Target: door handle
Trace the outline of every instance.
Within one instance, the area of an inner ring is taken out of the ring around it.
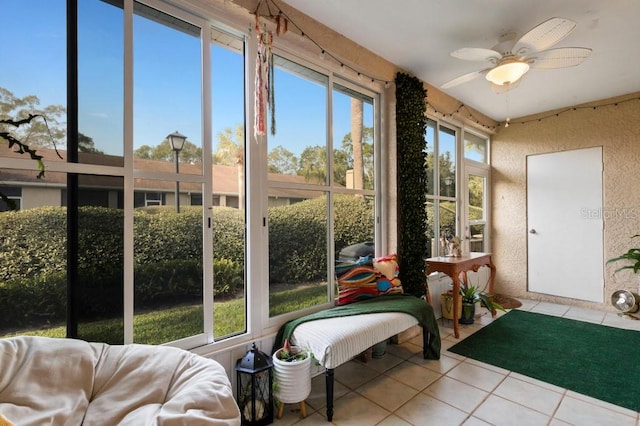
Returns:
[[[530,229],[529,233],[532,234],[536,234],[536,230],[534,229]]]

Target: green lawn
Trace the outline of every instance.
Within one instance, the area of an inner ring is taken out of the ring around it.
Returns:
[[[175,340],[203,332],[202,328],[203,306],[182,306],[134,315],[134,339],[135,343],[160,344]],[[317,304],[323,303],[326,299],[326,287],[322,285],[282,291],[270,295],[270,315],[274,316],[283,313],[301,309]],[[216,302],[214,316],[214,336],[218,339],[225,336],[241,333],[246,329],[244,300],[240,298],[221,302]],[[79,334],[82,339],[87,341],[122,342],[122,319],[107,319],[79,325]],[[7,334],[1,337],[10,337],[20,335],[26,335],[52,337],[66,337],[66,325],[43,329],[23,330]]]

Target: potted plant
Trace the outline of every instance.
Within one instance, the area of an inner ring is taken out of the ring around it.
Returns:
[[[474,324],[475,308],[475,304],[478,302],[492,313],[494,309],[505,311],[505,309],[499,303],[492,301],[492,296],[479,289],[478,287],[462,282],[460,286],[460,294],[462,302],[461,316],[458,323],[465,324]]]
[[[475,315],[475,303],[479,300],[479,296],[476,287],[471,285],[467,285],[463,283],[460,287],[460,294],[462,302],[461,317],[460,315],[459,323],[464,324],[473,324]]]
[[[281,418],[282,416],[285,403],[300,403],[301,413],[302,417],[306,417],[306,408],[304,402],[311,392],[311,360],[312,356],[310,352],[295,346],[290,345],[289,341],[285,340],[283,347],[277,350],[272,356],[274,372],[274,393],[278,407],[277,418]]]
[[[630,269],[637,274],[640,269],[640,248],[631,248],[625,253],[619,256],[609,259],[606,263],[617,262],[615,261],[626,260],[632,262],[631,264],[628,264],[617,269],[614,273],[618,272],[625,269]],[[632,239],[640,236],[640,234],[637,234],[633,236],[630,238]]]

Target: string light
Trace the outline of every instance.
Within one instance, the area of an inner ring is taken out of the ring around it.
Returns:
[[[596,110],[605,107],[618,107],[620,104],[635,101],[640,101],[640,97],[635,97],[625,100],[602,104],[594,106],[569,107],[561,111],[553,112],[547,115],[526,120],[519,120],[516,122],[512,122],[510,118],[506,118],[503,127],[507,128],[511,125],[516,124],[524,124],[532,122],[541,122],[549,118],[558,117],[562,114],[573,111],[582,110]],[[451,112],[443,112],[438,110],[434,105],[427,102],[427,106],[433,110],[434,114],[439,115],[444,118],[452,117],[456,114],[460,114],[465,109],[469,119],[473,121],[478,125],[486,129],[491,130],[497,129],[501,125],[495,126],[488,126],[486,125],[476,118],[472,110],[468,108],[462,102],[457,108]]]
[[[524,124],[532,122],[541,122],[549,118],[558,117],[562,114],[573,111],[582,110],[590,110],[594,111],[604,107],[618,107],[620,104],[635,101],[640,101],[640,97],[634,98],[636,97],[625,100],[619,101],[592,106],[570,107],[558,112],[551,113],[540,117],[534,118],[527,120],[520,120],[515,124]],[[504,127],[508,127],[508,122],[506,122]]]
[[[427,106],[431,108],[436,115],[440,115],[443,119],[448,117],[453,118],[456,114],[460,115],[465,110],[469,120],[474,122],[477,125],[483,128],[494,132],[497,126],[489,126],[485,124],[477,118],[474,114],[473,110],[468,107],[461,102],[457,108],[450,112],[443,112],[438,110],[434,105],[429,103],[427,99]]]
[[[277,16],[283,17],[299,31],[302,38],[305,38],[315,45],[320,51],[319,56],[323,59],[330,58],[339,64],[340,73],[344,73],[348,70],[356,74],[358,80],[362,80],[364,74],[354,67],[347,65],[330,52],[326,51],[323,47],[307,34],[276,4],[275,0],[265,0],[270,15],[259,15],[274,18]],[[452,117],[456,114],[460,114],[463,109],[466,110],[469,119],[483,128],[493,131],[500,126],[490,126],[485,124],[476,117],[471,109],[462,103],[453,111],[449,113],[445,113],[438,111],[435,107],[427,101],[427,106],[431,108],[435,114],[440,114],[443,118]],[[549,115],[534,119],[518,121],[519,125],[535,121],[539,122],[545,119],[558,116],[569,111],[575,111],[579,109],[591,109],[595,110],[601,107],[610,106],[618,106],[618,104],[633,101],[640,101],[639,97],[597,106],[571,107],[559,112],[549,114]],[[367,76],[371,81],[372,86],[377,81],[383,84],[385,89],[390,87],[389,81]],[[508,127],[513,124],[508,116],[505,121],[504,127]],[[254,14],[258,15],[258,10],[263,0],[259,0]],[[271,13],[271,3],[277,10],[277,14]]]
[[[340,65],[340,72],[344,74],[346,69],[350,70],[357,75],[358,80],[362,80],[363,76],[371,80],[372,87],[376,81],[385,84],[385,88],[387,88],[388,81],[366,75],[354,67],[347,65],[330,52],[326,50],[312,38],[302,30],[302,28],[288,16],[274,0],[260,0],[257,5],[254,14],[256,15],[278,20],[284,17],[285,21],[285,29],[287,24],[293,25],[300,33],[302,38],[305,38],[315,45],[320,50],[319,57],[326,60],[327,56]],[[268,14],[259,15],[260,6],[264,3],[266,5]],[[275,10],[275,14],[272,10],[272,5]]]

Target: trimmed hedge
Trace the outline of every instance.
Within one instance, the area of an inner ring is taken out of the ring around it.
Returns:
[[[326,277],[326,258],[327,237],[326,216],[326,198],[321,197],[314,199],[306,200],[290,206],[273,207],[269,209],[269,283],[291,283],[317,280]]]
[[[5,282],[28,276],[53,273],[66,271],[66,208],[44,207],[20,211],[11,211],[0,214],[0,285]]]
[[[289,206],[275,207],[269,208],[269,283],[295,283],[326,279],[327,271],[327,200],[325,196],[300,202]],[[374,209],[373,203],[364,199],[347,195],[335,195],[333,203],[333,209],[335,220],[334,238],[336,255],[344,246],[373,240]]]
[[[0,310],[3,314],[2,326],[41,324],[43,320],[62,320],[66,314],[66,207],[43,207],[0,214]],[[202,300],[202,220],[200,207],[186,206],[178,216],[172,208],[160,207],[138,209],[134,214],[134,250],[135,308],[149,308],[170,302]],[[122,210],[97,207],[79,207],[79,310],[82,318],[103,317],[121,314],[123,303],[123,246],[124,222]],[[295,283],[326,279],[327,267],[326,234],[327,199],[320,198],[303,201],[290,206],[269,208],[270,234],[270,282]],[[242,210],[216,206],[213,211],[214,272],[214,295],[227,297],[242,289],[244,282],[244,219]],[[343,247],[356,243],[373,240],[373,204],[368,200],[339,194],[334,200],[336,254]]]

